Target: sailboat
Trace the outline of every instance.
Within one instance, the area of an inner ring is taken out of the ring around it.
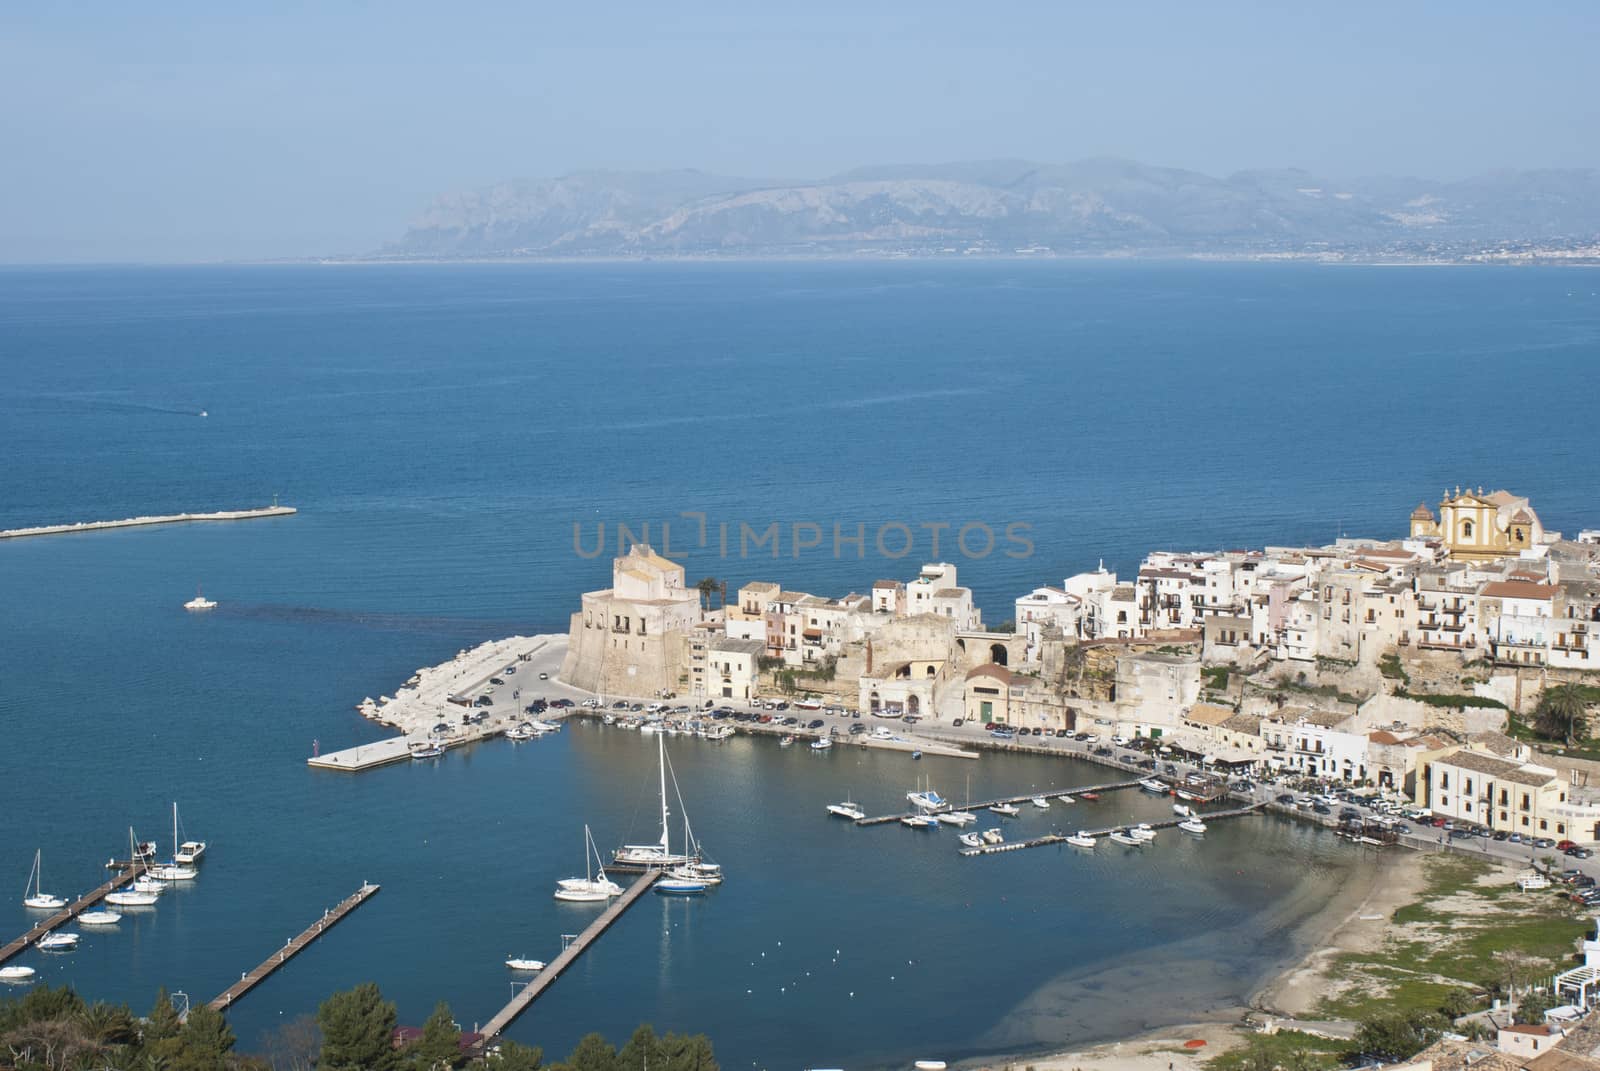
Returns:
[[[555,899],[568,902],[604,902],[624,891],[621,886],[607,878],[602,864],[599,873],[599,878],[595,878],[591,864],[600,857],[589,828],[585,824],[584,831],[585,837],[586,877],[582,879],[572,878],[559,880],[554,895]]]
[[[683,865],[695,861],[690,855],[672,852],[670,848],[666,788],[666,762],[664,750],[664,739],[658,735],[658,760],[660,791],[661,832],[659,843],[644,845],[624,845],[613,852],[613,861],[616,865],[637,869],[651,869]]]
[[[966,804],[962,810],[953,810],[941,812],[936,815],[937,820],[943,823],[960,827],[972,824],[977,821],[977,816],[970,812],[970,775],[968,775],[966,783]]]
[[[204,854],[207,846],[205,841],[186,840],[179,842],[179,831],[178,808],[175,801],[173,805],[174,833],[173,843],[178,846],[175,850],[173,860],[174,865],[191,866],[199,861]]]
[[[137,889],[118,889],[106,894],[104,901],[108,904],[124,907],[138,907],[151,906],[157,903],[160,894],[156,891],[141,891]],[[140,851],[142,846],[136,840],[134,830],[130,827],[129,832],[130,840],[131,866],[138,866],[142,857]]]
[[[59,897],[42,891],[42,850],[36,850],[36,857],[25,888],[24,905],[29,908],[43,910],[58,910],[66,906],[66,901]]]

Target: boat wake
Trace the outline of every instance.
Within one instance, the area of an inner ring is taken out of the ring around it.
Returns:
[[[11,395],[16,402],[24,404],[31,402],[44,407],[139,414],[144,413],[192,417],[208,417],[207,408],[197,405],[185,405],[150,403],[113,398],[92,394],[48,393],[29,392]]]

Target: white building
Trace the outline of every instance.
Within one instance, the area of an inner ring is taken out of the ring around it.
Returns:
[[[1262,722],[1260,728],[1269,766],[1299,773],[1304,776],[1351,782],[1368,780],[1368,735],[1362,732],[1349,731],[1354,716],[1324,711],[1286,708]]]

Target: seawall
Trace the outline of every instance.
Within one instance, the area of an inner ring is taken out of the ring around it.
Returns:
[[[275,505],[261,508],[207,513],[188,513],[137,517],[118,520],[85,522],[4,530],[0,530],[0,539],[62,534],[141,526],[206,521],[226,521],[285,516],[297,513],[297,508]]]

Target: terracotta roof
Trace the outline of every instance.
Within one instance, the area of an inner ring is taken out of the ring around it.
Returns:
[[[1486,583],[1479,591],[1480,598],[1519,599],[1543,601],[1553,598],[1558,589],[1551,585],[1512,580]]]
[[[1391,732],[1379,730],[1368,734],[1368,738],[1369,742],[1381,745],[1393,745],[1401,743],[1401,739]]]
[[[1012,682],[1014,674],[1005,667],[990,662],[976,667],[967,673],[965,679],[970,680],[980,677],[988,677],[1007,684]]]
[[[1512,515],[1510,519],[1512,523],[1529,524],[1533,523],[1534,517],[1525,506],[1516,510]]]
[[[1501,1031],[1541,1036],[1548,1036],[1551,1032],[1548,1023],[1535,1025],[1529,1024],[1512,1024],[1501,1028]]]
[[[1412,512],[1411,517],[1414,519],[1432,519],[1432,513],[1428,506],[1424,503],[1420,503]]]
[[[872,586],[874,590],[893,589],[900,587],[899,582],[892,580],[881,579],[874,582]]]

